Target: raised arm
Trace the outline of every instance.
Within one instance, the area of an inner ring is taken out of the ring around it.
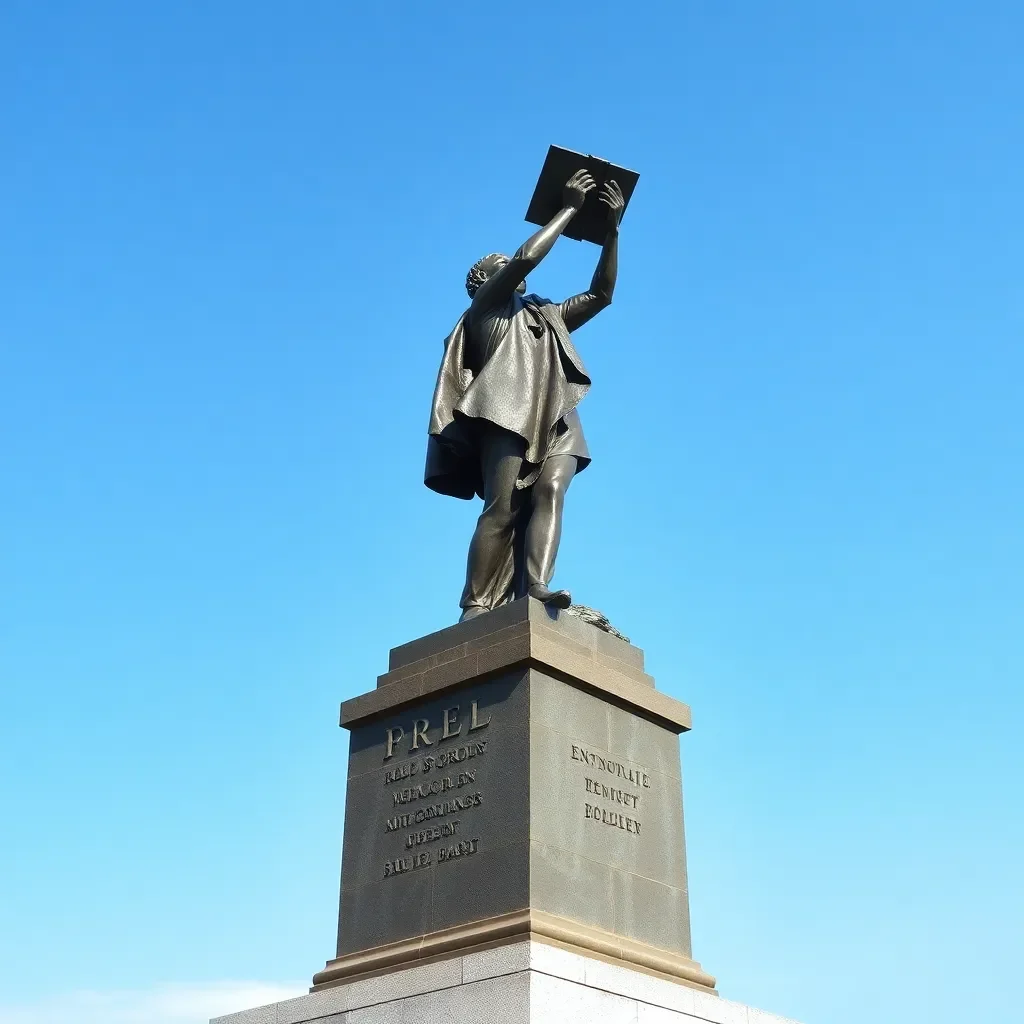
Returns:
[[[571,177],[564,187],[562,208],[549,223],[534,234],[521,246],[512,259],[498,264],[478,289],[473,299],[470,311],[479,311],[492,308],[508,301],[527,276],[551,250],[555,242],[583,204],[587,193],[595,187],[595,183],[588,171],[580,170]]]
[[[574,331],[592,318],[611,303],[617,276],[617,261],[618,227],[624,206],[624,200],[620,189],[615,181],[609,180],[601,189],[599,200],[608,207],[607,232],[596,269],[588,291],[571,297],[560,304],[559,311],[569,331]]]

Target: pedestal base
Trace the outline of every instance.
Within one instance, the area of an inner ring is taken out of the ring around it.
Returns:
[[[287,1001],[214,1019],[210,1024],[420,1024],[427,1021],[457,1021],[461,1024],[664,1024],[793,1024],[781,1018],[636,969],[585,956],[543,942],[527,940],[343,983]]]

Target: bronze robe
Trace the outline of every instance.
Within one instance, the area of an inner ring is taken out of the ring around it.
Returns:
[[[557,304],[533,295],[514,295],[508,305],[508,328],[482,355],[469,343],[465,313],[447,339],[431,409],[425,475],[425,485],[440,493],[466,499],[484,495],[479,453],[475,440],[477,420],[486,420],[521,436],[527,444],[519,487],[528,487],[535,481],[546,458],[554,454],[575,455],[580,472],[591,460],[576,409],[592,382],[571,340]]]

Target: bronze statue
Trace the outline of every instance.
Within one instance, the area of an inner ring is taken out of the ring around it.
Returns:
[[[461,601],[463,621],[526,594],[560,609],[571,606],[569,592],[550,589],[560,538],[564,496],[571,480],[591,462],[577,409],[592,383],[569,335],[610,304],[616,282],[618,226],[626,203],[619,185],[609,178],[597,194],[606,209],[605,232],[599,260],[589,289],[558,304],[526,292],[525,279],[548,253],[597,184],[588,170],[579,170],[564,185],[561,209],[510,258],[497,253],[484,257],[471,267],[465,283],[472,302],[447,339],[433,400],[425,476],[425,485],[441,493],[468,499],[479,494],[485,502],[469,550],[466,584]]]

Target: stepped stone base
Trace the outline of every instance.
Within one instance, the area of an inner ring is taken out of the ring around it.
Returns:
[[[291,1000],[214,1019],[210,1024],[422,1024],[426,1022],[457,1022],[461,1024],[627,1024],[793,1024],[785,1019],[634,968],[583,955],[543,942],[527,940],[331,986]]]

